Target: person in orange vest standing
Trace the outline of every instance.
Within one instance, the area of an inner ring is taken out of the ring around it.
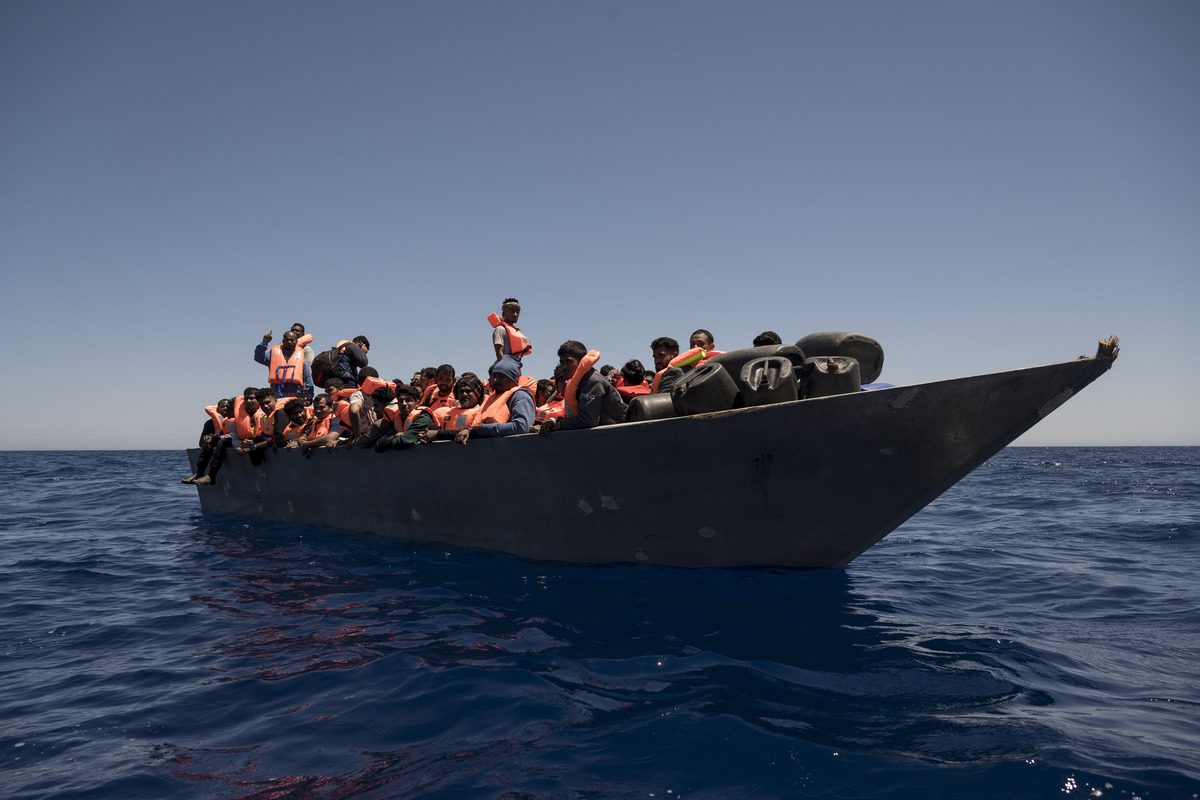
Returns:
[[[272,331],[267,332],[255,349],[254,360],[268,368],[268,381],[276,396],[281,398],[302,397],[306,395],[306,383],[311,380],[305,357],[305,348],[312,339],[310,335],[299,335],[293,330],[289,330],[283,334],[281,343],[272,347],[268,347],[272,337]]]
[[[315,357],[315,352],[309,344],[306,343],[302,345],[304,353],[305,363],[304,377],[305,389],[305,399],[310,404],[315,394],[315,387],[312,380],[311,365]],[[314,338],[310,335],[306,335],[306,329],[303,323],[296,322],[292,324],[291,329],[299,339],[309,342]]]
[[[492,339],[496,364],[506,355],[511,355],[519,362],[524,356],[532,353],[532,346],[527,336],[516,327],[521,311],[521,307],[517,299],[509,297],[502,302],[501,315],[490,313],[487,319],[494,329]]]

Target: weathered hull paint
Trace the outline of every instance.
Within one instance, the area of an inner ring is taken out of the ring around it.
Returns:
[[[846,565],[1109,368],[1112,359],[1084,358],[1059,364],[924,384],[575,432],[473,440],[466,448],[449,442],[384,454],[345,448],[315,451],[309,459],[292,450],[271,454],[260,468],[231,453],[215,486],[197,487],[203,511],[330,527],[504,553],[527,559],[580,563],[648,563],[689,567],[774,566],[822,568]]]

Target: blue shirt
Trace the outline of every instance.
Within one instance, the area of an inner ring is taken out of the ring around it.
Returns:
[[[509,411],[509,421],[502,423],[487,423],[471,429],[471,436],[496,437],[527,433],[531,430],[536,415],[536,411],[533,398],[530,392],[524,389],[519,389],[510,396],[507,404]]]

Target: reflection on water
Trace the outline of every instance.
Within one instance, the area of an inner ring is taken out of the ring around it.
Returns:
[[[208,591],[193,598],[228,620],[226,634],[213,648],[222,661],[217,683],[279,685],[273,705],[258,701],[262,722],[249,725],[233,749],[198,752],[175,746],[173,757],[179,776],[207,775],[255,792],[336,786],[348,793],[399,781],[406,792],[441,787],[441,772],[491,782],[506,765],[540,772],[565,753],[632,739],[663,752],[677,736],[706,738],[705,730],[750,729],[771,749],[802,747],[836,751],[876,751],[958,764],[1021,758],[1054,736],[1029,719],[998,720],[995,714],[1009,704],[1036,705],[997,663],[983,663],[956,650],[915,644],[912,630],[880,618],[890,609],[857,593],[845,571],[693,570],[630,566],[605,567],[537,564],[485,554],[441,551],[382,539],[276,525],[200,522],[192,532],[191,556],[206,573]],[[339,720],[358,719],[353,771],[345,771],[347,752],[317,775],[308,760],[282,784],[258,784],[248,774],[270,762],[279,776],[295,754],[268,735],[284,715],[307,726],[290,738],[331,748],[320,729],[337,731]]]

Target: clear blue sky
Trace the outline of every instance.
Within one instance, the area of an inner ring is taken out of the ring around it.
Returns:
[[[854,330],[879,338],[888,354],[882,381],[905,384],[1035,365],[1093,353],[1096,339],[1116,332],[1124,345],[1115,369],[1024,437],[1022,444],[1200,444],[1197,305],[1200,289],[1200,4],[1193,2],[394,2],[57,2],[6,0],[0,6],[0,330],[9,367],[0,449],[192,447],[204,418],[199,407],[266,378],[250,355],[263,332],[303,320],[322,347],[362,332],[372,340],[371,362],[388,378],[445,361],[480,372],[491,362],[487,315],[507,294],[519,296],[536,351],[526,364],[545,377],[561,340],[579,338],[613,363],[648,357],[650,339],[709,327],[724,350],[744,345],[768,327],[793,340],[814,330]]]

